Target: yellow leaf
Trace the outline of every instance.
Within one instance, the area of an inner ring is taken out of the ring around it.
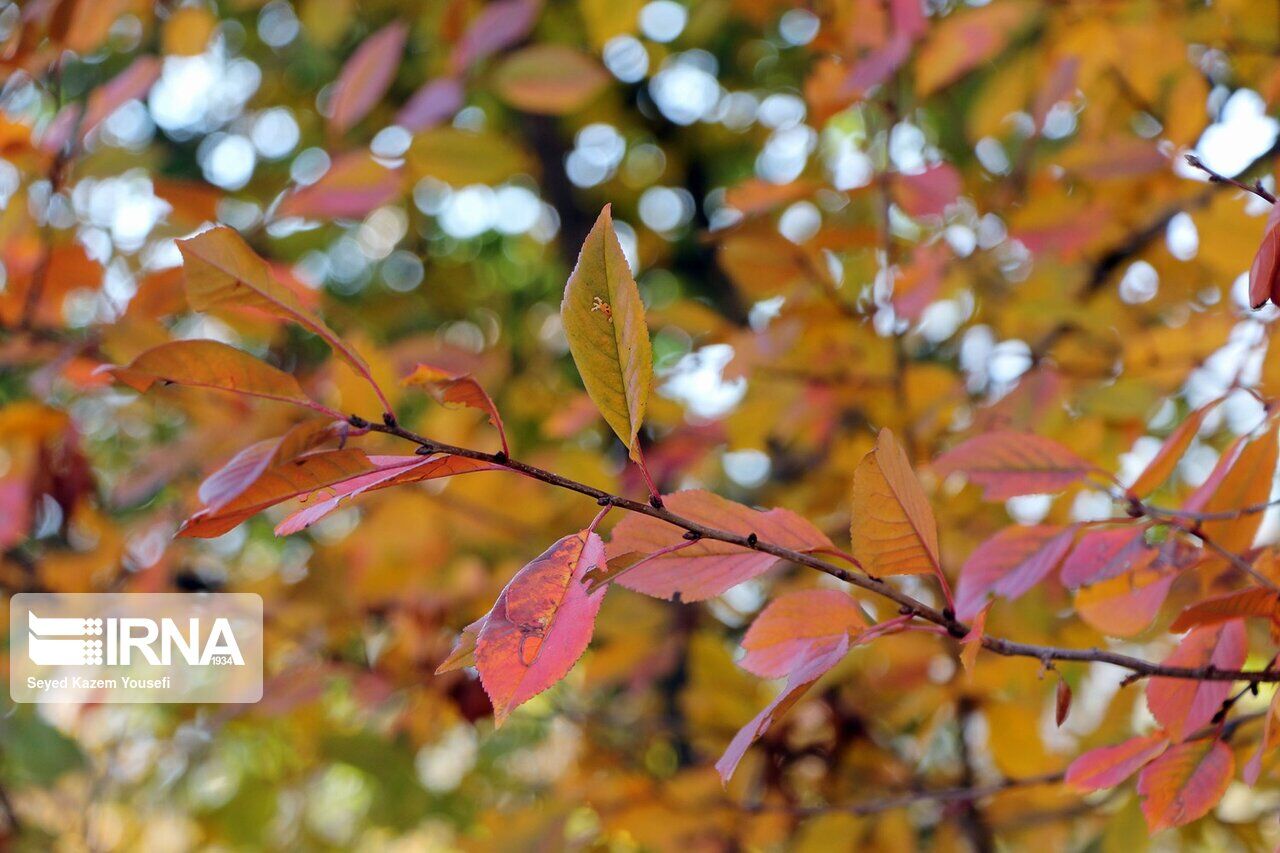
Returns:
[[[194,56],[203,53],[215,28],[216,19],[206,8],[190,7],[177,8],[165,23],[163,31],[163,47],[165,55],[184,56]]]
[[[643,303],[613,227],[610,206],[606,206],[585,240],[577,263],[569,278],[561,308],[562,320],[571,351],[588,393],[612,429],[627,446],[633,460],[639,457],[637,434],[643,421],[652,380],[652,356]]]
[[[851,532],[854,552],[869,574],[878,576],[908,574],[935,573],[939,572],[938,539],[934,515],[904,452],[889,429],[881,429],[875,449],[864,457],[854,474]]]

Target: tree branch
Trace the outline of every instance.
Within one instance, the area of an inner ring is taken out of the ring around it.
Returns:
[[[881,580],[853,572],[810,554],[789,549],[758,538],[717,529],[678,515],[665,508],[617,495],[509,457],[503,453],[489,453],[429,439],[395,424],[377,424],[354,415],[349,419],[353,426],[398,437],[417,444],[421,454],[441,453],[488,462],[550,485],[590,497],[598,503],[659,519],[702,537],[765,553],[821,572],[894,602],[902,615],[911,615],[942,627],[952,637],[958,639],[969,633],[970,627]],[[1138,678],[1151,676],[1208,681],[1280,682],[1280,671],[1226,670],[1213,666],[1191,667],[1167,666],[1100,649],[1071,649],[1023,643],[985,635],[981,643],[988,651],[1005,656],[1030,658],[1040,661],[1062,661],[1106,663],[1129,670]]]
[[[1264,188],[1260,180],[1256,181],[1253,185],[1249,185],[1235,179],[1226,177],[1214,171],[1204,164],[1196,155],[1188,153],[1185,157],[1186,162],[1194,168],[1205,173],[1211,183],[1230,185],[1246,192],[1253,194],[1274,205],[1278,199]]]

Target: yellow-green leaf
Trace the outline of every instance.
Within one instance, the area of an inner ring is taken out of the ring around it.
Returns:
[[[625,444],[634,460],[640,455],[637,435],[644,417],[652,379],[652,354],[643,303],[613,226],[610,206],[606,206],[585,240],[576,265],[568,280],[560,312],[570,349],[589,395],[613,430]]]

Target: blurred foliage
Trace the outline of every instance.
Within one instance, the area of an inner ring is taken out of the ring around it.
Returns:
[[[190,311],[175,241],[218,221],[239,231],[287,289],[362,354],[403,424],[437,440],[495,451],[499,440],[482,413],[445,407],[403,380],[420,362],[475,377],[495,400],[516,457],[611,492],[641,498],[646,484],[582,389],[557,308],[580,246],[607,203],[646,307],[657,379],[640,440],[658,489],[705,488],[744,504],[791,509],[847,547],[854,472],[884,426],[898,436],[937,518],[941,572],[953,580],[977,546],[1013,523],[1065,525],[1125,516],[1126,500],[1093,480],[996,503],[929,463],[962,440],[1001,429],[1045,435],[1129,486],[1192,411],[1200,418],[1150,502],[1181,506],[1233,441],[1267,424],[1280,387],[1280,360],[1265,351],[1277,308],[1249,311],[1246,274],[1267,222],[1263,200],[1204,180],[1180,155],[1194,149],[1211,168],[1274,188],[1280,65],[1280,6],[1252,1],[821,0],[803,7],[764,0],[222,0],[33,0],[0,6],[0,585],[15,591],[245,591],[266,600],[267,695],[254,707],[163,705],[12,706],[0,718],[0,811],[13,849],[566,849],[673,850],[1143,849],[1149,842],[1133,784],[1087,798],[1061,784],[1014,787],[976,800],[892,802],[898,795],[1059,774],[1079,754],[1153,728],[1142,693],[1113,668],[981,655],[966,673],[957,644],[924,632],[902,632],[850,653],[751,749],[726,789],[711,765],[778,690],[734,664],[741,635],[770,598],[835,582],[789,563],[701,604],[670,603],[617,588],[604,600],[590,649],[564,682],[521,707],[500,731],[474,671],[431,674],[522,565],[597,513],[592,501],[509,473],[486,473],[366,494],[302,534],[276,538],[277,507],[214,539],[173,538],[204,478],[249,444],[279,436],[301,419],[290,407],[172,385],[137,395],[100,371],[170,340],[212,337],[286,370],[323,406],[376,419],[382,406],[368,385],[316,335],[257,310]],[[1113,647],[1158,662],[1175,647],[1168,627],[1185,605],[1242,585],[1224,557],[1156,525],[1143,545],[1171,535],[1196,553],[1163,549],[1158,577],[1132,573],[1074,592],[1052,575],[986,614],[986,633],[1054,647]],[[1236,779],[1210,815],[1156,837],[1165,848],[1271,849],[1277,783],[1270,755],[1254,788]],[[1276,580],[1273,513],[1223,531],[1261,576]],[[1249,622],[1248,665],[1267,664],[1267,625]],[[1271,471],[1241,470],[1238,494],[1271,495]],[[1242,768],[1262,735],[1254,722],[1229,741]],[[371,453],[410,453],[402,441],[374,433],[360,441]],[[909,576],[893,582],[941,607],[930,580]],[[1065,724],[1053,725],[1061,678],[1076,696]],[[1273,689],[1237,702],[1238,715],[1266,710]],[[1147,613],[1128,596],[1152,583],[1161,594]],[[859,591],[866,612],[883,621],[896,609]]]

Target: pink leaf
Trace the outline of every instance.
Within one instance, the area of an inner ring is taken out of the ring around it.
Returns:
[[[486,5],[477,17],[473,20],[455,48],[451,61],[454,72],[464,71],[480,60],[520,42],[531,32],[542,7],[541,0],[497,0]]]
[[[336,510],[343,502],[366,492],[399,485],[454,476],[460,474],[488,470],[500,470],[501,466],[460,456],[446,456],[378,457],[369,457],[376,464],[386,464],[380,469],[329,487],[330,497],[292,513],[277,525],[274,531],[277,536],[289,535],[307,528]]]
[[[384,166],[364,151],[356,151],[337,157],[323,176],[314,183],[286,194],[274,213],[278,217],[295,216],[312,219],[358,218],[398,198],[404,187],[403,170]]]
[[[935,461],[934,468],[941,477],[956,471],[964,472],[971,481],[983,487],[985,500],[1002,500],[1021,495],[1060,491],[1095,471],[1095,467],[1064,446],[1050,439],[1033,434],[1009,432],[992,432],[975,437],[944,454]]]
[[[1202,681],[1191,679],[1153,678],[1147,684],[1147,702],[1152,714],[1165,728],[1173,740],[1180,741],[1211,721],[1231,692],[1232,684],[1227,681]],[[1239,619],[1217,625],[1200,627],[1188,633],[1171,655],[1162,662],[1164,666],[1199,667],[1211,665],[1219,669],[1230,670],[1239,669],[1245,662],[1247,650],[1244,622]]]
[[[345,63],[337,80],[332,98],[329,125],[334,132],[343,133],[355,125],[370,112],[390,87],[403,54],[409,28],[402,22],[396,21],[382,28],[366,39]]]
[[[779,560],[775,556],[717,540],[703,539],[688,547],[648,562],[625,574],[617,582],[623,586],[648,595],[668,599],[678,596],[684,601],[699,601],[719,594],[772,568]],[[702,490],[689,490],[663,496],[664,504],[673,512],[706,526],[746,536],[755,533],[760,539],[795,550],[809,552],[833,548],[831,541],[805,519],[785,509],[758,511]],[[629,514],[615,527],[607,550],[611,557],[631,552],[649,554],[682,542],[684,530],[661,520],[637,514]]]
[[[956,594],[957,617],[961,619],[971,618],[983,607],[989,594],[996,594],[1011,600],[1016,599],[1042,581],[1061,561],[1072,545],[1075,529],[1041,525],[1029,527],[1014,526],[1001,531],[974,550],[962,567]]]
[[[777,719],[797,703],[810,686],[840,662],[848,651],[850,643],[847,635],[813,646],[808,656],[797,662],[797,666],[791,673],[784,688],[756,717],[737,732],[722,756],[715,765],[723,783],[727,784],[747,750],[754,742],[767,733]]]
[[[1099,582],[1145,567],[1150,564],[1156,555],[1155,551],[1146,545],[1144,528],[1137,525],[1092,531],[1083,535],[1063,564],[1061,578],[1063,584],[1070,587]]]
[[[394,123],[414,133],[432,128],[451,118],[463,105],[465,97],[463,85],[458,79],[451,77],[442,77],[427,82],[413,94],[396,115]]]
[[[1142,737],[1136,737],[1117,745],[1090,750],[1075,759],[1067,769],[1065,780],[1068,784],[1082,791],[1092,791],[1119,785],[1166,750],[1170,742],[1162,733]]]
[[[244,492],[271,466],[286,461],[318,446],[334,434],[334,421],[310,420],[297,425],[282,436],[258,442],[243,449],[205,480],[199,487],[198,498],[209,512],[216,512]]]
[[[594,630],[595,620],[607,587],[588,595],[583,578],[587,571],[603,562],[603,543],[596,534],[583,531],[560,539],[536,559],[520,570],[503,590],[479,632],[475,654],[481,681],[494,707],[496,725],[501,726],[513,709],[550,687],[565,676],[586,649]]]

